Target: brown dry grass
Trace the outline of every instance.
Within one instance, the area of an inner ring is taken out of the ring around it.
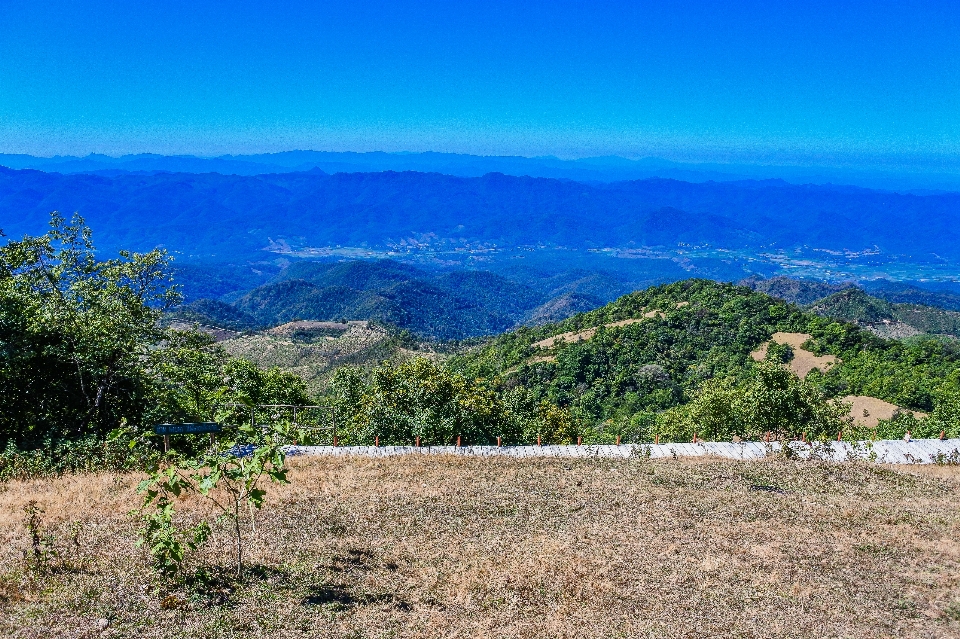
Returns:
[[[251,549],[252,575],[242,588],[217,579],[201,588],[179,587],[164,601],[152,589],[143,551],[132,548],[136,525],[123,513],[136,505],[133,476],[88,476],[5,484],[0,495],[0,519],[5,543],[0,553],[0,636],[25,637],[930,637],[960,636],[960,499],[960,468],[948,467],[894,469],[867,465],[773,460],[742,462],[719,460],[591,460],[432,458],[412,456],[379,460],[355,458],[295,460],[291,485],[271,494]],[[66,549],[48,577],[30,579],[20,557],[26,543],[21,508],[31,498],[46,509],[47,526],[64,547],[70,520],[83,521],[82,552],[75,558]],[[196,561],[212,565],[225,560],[225,537],[221,535]],[[111,620],[105,632],[95,626],[100,618]],[[183,508],[195,513],[201,503],[189,502]]]

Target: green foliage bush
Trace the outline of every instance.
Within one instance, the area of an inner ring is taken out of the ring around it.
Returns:
[[[661,414],[657,427],[664,441],[690,441],[694,434],[705,440],[729,440],[735,436],[745,439],[760,439],[768,432],[778,437],[801,438],[804,434],[811,439],[835,438],[847,425],[848,406],[826,398],[819,389],[801,380],[786,368],[772,363],[760,362],[754,367],[752,376],[747,381],[738,384],[730,378],[714,379],[707,382],[696,392],[692,401],[685,405],[668,410]]]
[[[766,360],[779,364],[785,364],[790,362],[794,357],[793,347],[788,344],[783,344],[776,342],[771,342],[768,347],[766,355]]]
[[[368,377],[360,369],[348,367],[339,370],[333,380],[333,400],[341,419],[341,442],[346,445],[370,445],[378,439],[383,445],[413,445],[419,436],[421,445],[452,445],[459,436],[462,445],[494,444],[499,436],[503,444],[532,443],[540,436],[542,442],[568,442],[576,437],[574,420],[567,412],[547,402],[538,400],[523,387],[499,388],[492,383],[479,378],[471,380],[441,365],[421,357],[401,364],[380,366]]]
[[[169,454],[148,468],[148,477],[139,483],[136,491],[144,497],[140,511],[143,523],[138,544],[147,546],[152,558],[153,567],[160,577],[167,580],[174,578],[181,570],[188,550],[195,550],[207,541],[213,529],[206,519],[187,526],[176,521],[175,501],[189,492],[203,496],[217,511],[217,522],[228,521],[233,538],[236,579],[243,580],[244,552],[247,538],[243,519],[248,516],[250,527],[255,530],[254,513],[264,505],[266,493],[261,480],[266,479],[279,484],[289,483],[287,477],[285,446],[289,443],[289,432],[246,425],[238,428],[229,439],[195,457],[186,457]],[[240,454],[240,447],[252,446],[248,454]]]

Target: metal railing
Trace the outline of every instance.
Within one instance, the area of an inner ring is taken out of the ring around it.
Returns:
[[[254,428],[258,427],[265,428],[282,424],[290,434],[292,443],[300,443],[300,440],[311,440],[318,438],[337,445],[337,431],[336,412],[333,406],[282,404],[260,404],[252,405],[232,403],[222,403],[214,406],[212,412],[213,421],[229,425],[238,426],[243,422]]]

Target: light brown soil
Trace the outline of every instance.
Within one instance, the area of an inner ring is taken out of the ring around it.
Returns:
[[[550,349],[562,342],[570,343],[574,343],[591,339],[598,329],[596,327],[577,332],[569,332],[550,337],[532,344],[534,348]],[[644,320],[639,318],[633,318],[604,324],[604,327],[609,328],[624,326],[641,322]],[[643,318],[651,318],[656,316],[665,317],[662,311],[655,310],[644,313]]]
[[[899,407],[883,400],[867,396],[858,396],[850,395],[841,399],[841,401],[852,405],[849,415],[858,423],[869,428],[876,428],[879,424],[879,420],[890,420]],[[926,414],[918,411],[910,411],[918,418],[926,417]]]
[[[138,524],[124,513],[135,506],[135,476],[102,475],[7,483],[0,494],[0,637],[285,637],[960,637],[960,468],[899,468],[777,460],[742,462],[718,460],[532,460],[402,457],[379,460],[318,458],[295,461],[291,486],[270,492],[249,547],[250,576],[236,588],[217,566],[227,566],[228,538],[218,526],[211,546],[190,561],[204,565],[213,577],[206,583],[155,591],[143,550],[132,547]],[[60,553],[46,576],[34,577],[22,567],[27,540],[21,521],[23,505],[32,498],[47,510],[43,523]],[[80,552],[71,550],[69,527],[72,520],[80,521]],[[191,516],[202,512],[202,504],[191,497],[180,506]],[[99,618],[110,622],[102,633],[96,628]]]
[[[778,332],[772,336],[771,341],[781,344],[788,344],[793,348],[794,357],[789,364],[789,368],[802,379],[815,368],[825,372],[838,361],[834,355],[815,356],[812,352],[802,349],[801,345],[811,338],[810,334]],[[765,343],[751,355],[755,361],[762,361],[766,356],[769,343]]]
[[[547,349],[553,348],[561,342],[572,343],[590,340],[598,329],[595,327],[577,332],[569,332],[550,337],[535,343],[531,346],[538,348]],[[609,328],[623,326],[638,323],[644,319],[659,318],[666,318],[665,313],[660,310],[654,309],[643,313],[642,318],[627,319],[604,324],[604,327]],[[678,302],[675,308],[681,308],[689,305],[689,302]]]
[[[536,342],[532,346],[536,348],[547,349],[553,348],[562,342],[569,343],[574,343],[582,341],[586,341],[593,337],[596,332],[597,328],[591,328],[583,331],[562,333]]]

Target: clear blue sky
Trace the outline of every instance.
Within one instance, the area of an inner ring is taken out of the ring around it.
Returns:
[[[20,2],[0,0],[0,152],[83,154],[143,152],[213,154],[305,149],[332,150],[442,151],[572,157],[613,154],[691,160],[810,163],[956,165],[960,156],[960,2],[775,2],[600,2],[401,2],[191,1],[187,2],[83,1]]]

